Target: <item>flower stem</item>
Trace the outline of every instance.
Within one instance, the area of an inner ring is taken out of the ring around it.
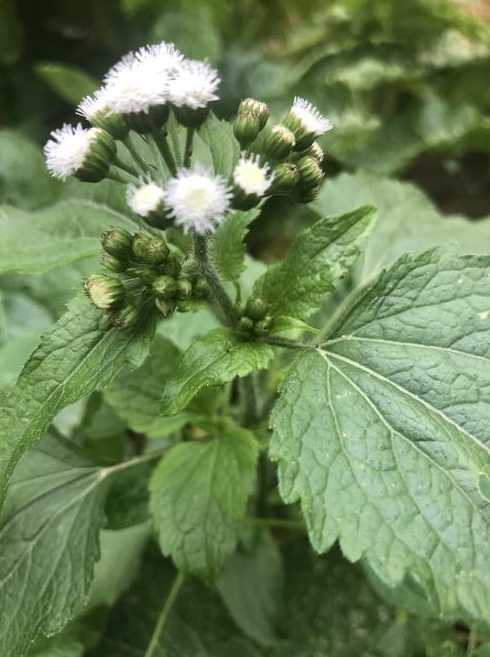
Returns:
[[[193,147],[193,141],[195,129],[191,127],[187,127],[184,157],[184,167],[188,168],[191,164]]]
[[[164,160],[168,168],[171,175],[174,176],[176,175],[177,171],[175,160],[172,153],[167,140],[166,134],[159,130],[155,128],[151,133],[160,153]]]
[[[207,249],[207,238],[202,235],[195,234],[194,239],[195,256],[199,264],[201,274],[205,279],[209,286],[212,297],[221,310],[227,325],[233,327],[236,323],[238,319],[238,314],[232,302],[214,269],[209,261]]]
[[[163,606],[153,633],[150,642],[146,651],[143,657],[153,657],[159,647],[160,638],[169,614],[175,602],[184,581],[184,576],[179,572],[176,576],[173,583],[167,598],[166,599]]]

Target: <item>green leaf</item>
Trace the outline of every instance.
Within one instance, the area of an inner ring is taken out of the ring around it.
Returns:
[[[23,33],[21,21],[19,19],[15,5],[13,0],[2,0],[0,3],[0,63],[3,65],[11,65],[18,60],[22,49],[23,41]]]
[[[226,563],[216,583],[217,588],[220,593],[227,608],[235,621],[245,634],[261,644],[270,645],[276,640],[278,615],[282,605],[284,590],[284,574],[281,554],[274,540],[268,532],[261,530],[255,538],[251,549],[239,549]]]
[[[95,565],[99,557],[99,532],[104,519],[103,505],[107,487],[105,472],[76,455],[70,446],[48,439],[32,450],[21,462],[15,473],[0,522],[0,650],[4,657],[16,657],[25,654],[32,641],[42,632],[49,635],[60,631],[69,620],[81,611],[87,599]]]
[[[187,442],[173,447],[156,468],[151,480],[150,507],[159,536],[159,540],[162,551],[166,556],[171,556],[180,571],[211,579],[219,572],[226,559],[235,550],[239,523],[245,513],[247,500],[255,480],[255,470],[258,451],[256,441],[249,432],[224,421],[222,426],[216,430],[216,437],[204,442]]]
[[[71,304],[67,312],[44,337],[36,351],[32,354],[19,378],[17,385],[13,390],[0,391],[0,499],[4,495],[7,482],[15,465],[24,452],[42,435],[59,410],[96,390],[107,386],[124,367],[138,367],[147,356],[154,329],[150,327],[141,335],[109,327],[98,310],[84,298],[77,298]]]
[[[268,345],[244,341],[227,329],[215,329],[204,337],[197,339],[183,355],[173,377],[168,379],[164,390],[162,410],[162,415],[174,415],[183,410],[195,395],[204,387],[219,385],[230,381],[237,376],[243,377],[253,371],[267,367],[274,354],[273,349]]]
[[[271,267],[255,284],[254,295],[262,297],[269,305],[273,316],[288,315],[302,319],[306,319],[325,302],[327,295],[332,292],[341,278],[347,275],[360,254],[360,246],[369,232],[375,212],[372,207],[363,207],[348,214],[321,219],[312,226],[301,232],[293,244],[286,260]]]
[[[291,368],[272,418],[271,457],[279,462],[280,489],[285,502],[301,501],[312,545],[322,553],[338,539],[345,555],[354,562],[364,556],[378,576],[390,586],[400,583],[407,572],[415,579],[439,614],[462,614],[478,619],[488,618],[490,611],[490,579],[487,565],[490,559],[490,507],[478,488],[479,475],[487,469],[489,456],[488,427],[490,416],[489,377],[490,257],[445,257],[434,251],[415,257],[405,256],[363,291],[335,325],[326,344],[303,353]]]
[[[0,159],[0,203],[9,204],[30,210],[47,204],[56,200],[60,192],[61,186],[60,182],[50,176],[47,171],[39,148],[35,145],[22,134],[11,130],[0,130],[0,151],[2,155]]]
[[[214,266],[223,279],[233,282],[237,282],[245,269],[245,246],[244,241],[248,232],[248,227],[253,220],[258,216],[259,210],[253,209],[246,212],[236,211],[227,215],[225,220],[212,235],[209,241],[209,256]]]
[[[195,312],[181,313],[175,313],[168,319],[160,324],[158,328],[158,333],[165,338],[172,341],[180,350],[185,350],[190,347],[196,338],[204,336],[213,329],[219,327],[219,323],[209,307],[204,307]]]
[[[234,136],[232,123],[218,119],[214,114],[211,114],[208,119],[194,136],[193,162],[198,162],[214,171],[214,172],[227,178],[232,174],[233,170],[239,159],[240,155],[240,147],[238,142]]]
[[[84,97],[93,93],[100,84],[94,78],[78,67],[71,65],[47,62],[35,64],[34,69],[35,73],[51,87],[55,93],[70,104],[77,105]]]
[[[181,356],[181,351],[173,343],[159,336],[153,344],[148,357],[144,364],[128,377],[124,372],[105,393],[105,397],[120,417],[124,419],[132,430],[143,433],[149,437],[157,438],[166,436],[177,431],[193,417],[192,413],[182,413],[169,417],[165,417],[160,414],[161,400],[166,380],[174,374]]]
[[[99,240],[101,232],[110,225],[118,225],[130,229],[135,227],[134,223],[128,218],[107,207],[88,201],[62,201],[48,208],[32,213],[25,212],[11,207],[0,208],[0,228],[3,237],[0,247],[0,273],[12,271],[27,274],[39,274],[54,268],[66,265],[87,257],[98,255],[101,249]]]
[[[260,657],[252,643],[241,635],[227,613],[217,594],[196,580],[186,579],[165,621],[153,650],[152,657],[228,657],[233,654],[239,657]],[[171,563],[163,560],[161,556],[149,551],[144,556],[142,570],[133,587],[111,611],[103,637],[90,657],[121,657],[125,655],[139,657],[148,654],[148,648],[176,575]]]

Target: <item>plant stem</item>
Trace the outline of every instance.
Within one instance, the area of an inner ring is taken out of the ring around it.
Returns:
[[[213,299],[220,308],[225,318],[227,325],[233,327],[238,319],[238,314],[232,302],[214,269],[209,261],[207,249],[207,240],[205,236],[196,234],[194,237],[195,256],[199,264],[201,274],[205,279],[209,286]]]
[[[178,573],[174,580],[168,596],[163,606],[153,633],[150,642],[146,651],[143,657],[153,657],[153,656],[158,648],[159,641],[167,619],[184,581],[184,576],[180,573]]]
[[[116,155],[113,161],[113,165],[117,167],[126,173],[133,177],[138,178],[138,172],[131,165],[127,164],[124,162]]]
[[[133,159],[139,167],[143,173],[147,173],[148,169],[148,166],[141,156],[139,154],[132,142],[129,133],[123,143]]]
[[[115,465],[106,467],[101,470],[101,476],[105,477],[111,475],[116,472],[118,472],[141,464],[159,458],[167,452],[169,448],[167,447],[160,449],[156,450],[135,458],[124,461]]]
[[[191,127],[187,127],[184,157],[183,163],[186,168],[190,167],[191,163],[193,146],[193,141],[195,129]]]
[[[243,393],[244,405],[244,424],[247,426],[252,426],[256,424],[258,420],[257,398],[253,374],[250,374],[240,380]]]
[[[285,529],[293,531],[298,531],[305,532],[306,529],[303,523],[299,521],[290,520],[278,518],[261,518],[249,517],[244,519],[244,522],[259,527],[272,528]]]
[[[258,340],[274,346],[277,346],[292,349],[310,349],[315,348],[315,344],[306,343],[292,340],[285,338],[270,336],[261,336]]]
[[[174,158],[170,148],[165,134],[160,130],[155,128],[151,133],[160,153],[164,160],[172,176],[176,175],[177,170]]]

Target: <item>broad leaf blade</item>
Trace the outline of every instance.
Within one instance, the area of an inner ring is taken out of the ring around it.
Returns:
[[[164,554],[173,558],[180,571],[212,579],[221,568],[227,558],[236,548],[238,523],[245,514],[246,503],[254,482],[257,453],[257,443],[248,431],[224,424],[222,434],[208,441],[183,443],[172,448],[156,469],[151,480],[150,506],[158,532],[160,545]]]
[[[299,356],[288,377],[272,418],[274,433],[271,445],[272,458],[279,461],[281,493],[288,503],[300,499],[313,545],[319,551],[326,551],[337,538],[350,560],[366,557],[371,567],[389,586],[399,583],[407,571],[418,580],[431,604],[444,614],[463,613],[482,620],[490,613],[489,543],[490,508],[478,485],[480,473],[485,471],[489,461],[488,424],[490,416],[489,323],[490,312],[489,257],[444,258],[434,251],[415,258],[404,257],[371,285],[339,321],[325,346]]]
[[[44,337],[36,351],[31,356],[20,376],[16,387],[9,391],[4,391],[0,405],[0,492],[4,494],[8,479],[21,455],[43,434],[58,411],[96,390],[107,386],[124,367],[138,367],[147,356],[154,329],[151,325],[141,334],[123,331],[107,325],[98,310],[84,298],[77,298],[72,303],[67,312]]]
[[[211,236],[209,244],[209,255],[212,262],[217,271],[226,281],[237,282],[245,269],[245,246],[244,241],[248,231],[248,227],[253,220],[258,216],[260,210],[254,209],[246,212],[236,211],[228,215],[224,221]]]
[[[301,319],[306,319],[325,302],[327,295],[333,292],[338,281],[347,275],[360,254],[360,246],[367,236],[372,224],[375,212],[373,208],[366,206],[350,213],[322,219],[301,233],[293,244],[285,261],[271,267],[257,282],[254,288],[254,295],[262,297],[269,305],[273,316],[288,315]]]
[[[204,337],[196,340],[184,354],[175,374],[167,383],[164,393],[162,411],[163,415],[172,415],[180,412],[203,387],[214,386],[228,382],[237,376],[244,376],[255,370],[265,368],[273,357],[274,351],[269,345],[243,341],[230,331],[223,329],[216,329]]]

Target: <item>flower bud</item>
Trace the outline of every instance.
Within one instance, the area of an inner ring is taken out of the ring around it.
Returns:
[[[84,98],[78,108],[77,113],[88,121],[92,126],[104,129],[117,140],[121,140],[125,138],[128,132],[128,126],[122,115],[112,110],[107,100],[107,96],[105,88],[97,90],[94,95]]]
[[[111,227],[101,235],[101,241],[102,247],[106,253],[118,259],[127,259],[131,254],[132,236],[127,230],[119,228]]]
[[[267,122],[269,115],[269,109],[266,104],[254,99],[249,98],[242,101],[239,106],[237,116],[234,123],[234,133],[242,148],[244,148],[254,141]]]
[[[294,134],[296,139],[296,150],[301,151],[306,149],[314,142],[316,138],[332,129],[332,125],[330,121],[320,113],[316,107],[306,100],[302,98],[296,97],[290,110],[283,122]]]
[[[164,299],[168,300],[173,298],[176,294],[178,289],[177,283],[175,279],[171,277],[166,275],[162,275],[157,278],[153,281],[152,287],[154,291],[158,298]]]
[[[265,318],[255,323],[254,328],[254,332],[258,335],[264,335],[268,334],[272,325],[272,318],[269,314]]]
[[[271,194],[286,194],[292,191],[296,186],[300,177],[298,169],[296,165],[288,162],[284,162],[275,166],[273,170],[273,180],[271,188]]]
[[[132,240],[132,250],[134,255],[138,258],[149,264],[163,264],[167,260],[169,253],[168,247],[164,240],[157,237],[154,237],[147,233],[142,233],[140,232],[135,235]]]
[[[238,325],[239,329],[245,333],[250,333],[252,332],[254,328],[254,324],[253,320],[248,317],[242,317],[239,321]]]
[[[209,292],[209,288],[207,282],[203,279],[201,278],[197,280],[197,281],[194,288],[194,293],[197,298],[206,298]]]
[[[192,285],[191,281],[187,278],[180,278],[177,282],[177,295],[180,300],[184,300],[190,297],[192,293]]]
[[[271,129],[264,137],[261,147],[261,149],[265,156],[269,159],[278,161],[286,158],[295,146],[295,138],[293,132],[283,125],[279,124],[271,128]]]
[[[120,273],[126,270],[127,266],[126,261],[117,258],[107,253],[103,253],[102,262],[105,268],[112,272],[116,273]]]
[[[131,327],[137,324],[140,319],[140,313],[137,307],[133,304],[129,304],[112,314],[113,322],[118,328],[122,329],[126,329]]]
[[[304,203],[308,203],[314,201],[318,196],[321,190],[321,185],[307,189],[301,190],[298,191],[298,201]]]
[[[160,298],[155,298],[155,306],[164,317],[168,317],[175,309],[176,305],[174,301]]]
[[[303,154],[313,158],[317,160],[318,164],[322,164],[325,155],[323,150],[319,143],[316,141],[311,144],[311,145]]]
[[[183,263],[181,269],[182,275],[189,279],[193,281],[198,277],[199,273],[199,264],[195,258],[191,256],[186,259]]]
[[[300,190],[308,190],[319,186],[323,180],[324,175],[322,170],[316,159],[306,156],[297,161],[297,165],[300,178],[298,186],[299,186]]]
[[[263,319],[267,313],[267,305],[262,299],[258,297],[259,298],[252,298],[248,300],[245,309],[245,315],[255,321]]]
[[[124,299],[125,293],[124,288],[119,280],[103,275],[93,275],[86,280],[84,286],[87,294],[94,305],[101,310],[108,310],[113,309],[119,305]]]

